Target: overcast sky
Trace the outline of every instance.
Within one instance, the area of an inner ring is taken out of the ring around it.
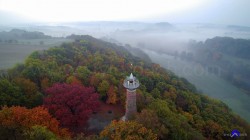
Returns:
[[[227,24],[250,26],[250,0],[0,0],[0,10],[8,11],[39,21],[51,22],[92,21],[141,21],[156,22],[163,21],[173,23],[204,23]]]

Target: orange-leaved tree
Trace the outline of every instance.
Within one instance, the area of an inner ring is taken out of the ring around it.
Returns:
[[[117,87],[114,87],[113,84],[111,87],[110,85],[108,92],[107,93],[108,99],[107,97],[106,103],[111,104],[116,104],[116,103],[118,99],[117,94]]]
[[[8,138],[12,139],[11,138],[15,139],[23,137],[24,133],[28,130],[29,130],[34,126],[43,126],[55,134],[59,137],[70,137],[70,134],[67,129],[59,127],[59,123],[56,119],[51,116],[46,108],[42,107],[36,107],[32,109],[28,109],[24,107],[16,106],[17,107],[13,106],[14,107],[3,107],[1,111],[0,112],[0,132],[1,136]]]

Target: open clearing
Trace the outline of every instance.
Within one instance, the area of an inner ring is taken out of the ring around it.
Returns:
[[[26,58],[33,52],[37,50],[45,50],[49,48],[54,46],[58,46],[64,42],[69,42],[73,40],[67,39],[34,39],[32,40],[18,40],[18,43],[0,43],[0,69],[5,69],[13,67],[16,63],[23,63]],[[43,43],[40,44],[41,40]]]

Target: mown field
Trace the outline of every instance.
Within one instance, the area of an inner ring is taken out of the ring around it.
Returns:
[[[62,39],[57,38],[55,39],[41,39],[23,40],[18,40],[18,42],[6,43],[8,42],[0,42],[0,69],[5,69],[10,68],[16,64],[17,63],[22,63],[28,55],[37,50],[45,50],[49,48],[54,46],[58,46],[64,42],[69,42],[73,40],[67,39]]]

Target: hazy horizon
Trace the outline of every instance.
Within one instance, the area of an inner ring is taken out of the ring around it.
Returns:
[[[54,22],[75,22],[98,21],[120,21],[151,22],[158,22],[181,23],[208,23],[222,25],[231,25],[250,26],[250,20],[248,17],[250,1],[244,0],[233,1],[221,0],[217,1],[213,0],[190,0],[187,2],[182,2],[181,0],[173,1],[154,0],[146,1],[140,1],[142,0],[134,1],[130,0],[126,1],[122,0],[109,0],[105,1],[91,0],[84,0],[62,1],[54,0],[50,1],[44,0],[36,0],[38,1],[26,0],[21,1],[13,0],[0,0],[0,19],[2,19],[3,23],[9,20],[13,22],[41,22],[45,23]]]

